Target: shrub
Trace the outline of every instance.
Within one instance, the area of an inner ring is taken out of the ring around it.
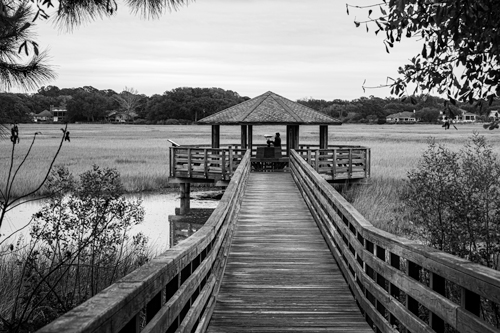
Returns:
[[[404,201],[411,210],[415,221],[420,227],[420,233],[423,239],[430,245],[436,248],[497,270],[500,257],[500,163],[485,138],[475,133],[460,151],[454,152],[442,145],[431,142],[417,168],[409,173]]]
[[[179,122],[179,120],[175,119],[168,119],[166,120],[165,120],[164,124],[167,125],[177,125],[181,124]]]
[[[34,217],[34,223],[30,232],[31,240],[25,248],[11,257],[9,274],[12,278],[12,292],[7,296],[2,294],[2,301],[10,306],[0,309],[0,331],[20,332],[36,330],[94,295],[143,263],[147,260],[146,245],[147,239],[141,234],[136,235],[130,239],[128,234],[132,226],[142,222],[145,213],[140,202],[129,202],[122,198],[123,189],[119,174],[115,169],[94,167],[81,175],[78,181],[64,167],[56,168],[47,181],[47,187],[52,195],[45,205]]]

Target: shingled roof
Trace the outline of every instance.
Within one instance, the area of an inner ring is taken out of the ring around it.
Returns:
[[[226,109],[204,118],[198,121],[199,124],[225,125],[248,124],[310,124],[333,125],[341,125],[341,121],[326,115],[303,105],[295,102],[269,91],[261,95]]]

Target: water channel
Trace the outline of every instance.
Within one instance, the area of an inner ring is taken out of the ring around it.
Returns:
[[[171,242],[178,243],[196,231],[202,226],[198,223],[189,223],[189,221],[177,222],[169,222],[169,215],[175,215],[175,208],[180,206],[179,191],[175,191],[160,194],[156,193],[130,194],[125,196],[127,199],[132,200],[140,199],[145,210],[145,214],[144,221],[139,225],[133,227],[131,231],[130,235],[135,235],[138,231],[144,233],[149,239],[148,243],[152,251],[157,254],[171,247]],[[33,201],[21,205],[9,212],[3,222],[0,242],[7,236],[29,223],[32,215],[38,211],[43,204],[43,201]],[[219,201],[205,198],[214,196],[214,192],[192,192],[191,208],[198,208],[215,209]],[[29,226],[5,243],[15,242],[20,237],[29,237]],[[216,195],[221,192],[215,192]]]

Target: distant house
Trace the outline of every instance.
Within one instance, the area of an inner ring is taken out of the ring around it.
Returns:
[[[35,114],[34,117],[34,121],[37,122],[43,122],[51,120],[53,116],[51,112],[47,110],[45,110],[39,113],[40,114]]]
[[[112,122],[118,122],[123,123],[132,121],[139,116],[138,115],[138,114],[134,112],[133,111],[129,113],[116,111],[111,111],[106,115],[106,120]]]
[[[496,110],[491,110],[488,115],[488,118],[493,119],[499,119],[500,117],[500,111]]]
[[[54,107],[52,104],[50,107],[50,111],[52,114],[54,123],[55,122],[65,122],[67,118],[67,110],[65,106]]]
[[[417,120],[414,112],[406,111],[405,112],[401,112],[389,115],[386,118],[386,122],[389,123],[415,123]]]
[[[457,109],[459,110],[454,110],[455,116],[452,120],[453,123],[471,123],[476,122],[477,118],[477,115],[475,114],[462,109]],[[442,112],[440,112],[439,121],[444,122],[447,120],[447,116]]]
[[[66,107],[62,106],[58,107],[54,107],[52,104],[50,107],[50,112],[49,110],[45,110],[40,113],[33,116],[33,120],[36,122],[45,122],[49,121],[54,122],[65,122],[67,118],[67,111]]]

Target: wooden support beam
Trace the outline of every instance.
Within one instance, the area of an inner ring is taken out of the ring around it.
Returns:
[[[289,153],[291,149],[298,149],[299,145],[299,125],[287,125],[287,141],[286,152],[286,156],[289,156]]]
[[[328,125],[320,125],[320,135],[319,139],[320,145],[320,149],[328,149]]]
[[[247,148],[248,140],[248,129],[247,125],[241,125],[241,149],[245,149]]]
[[[253,145],[253,125],[248,125],[247,127],[248,145],[248,149],[252,149]]]
[[[212,148],[220,148],[220,125],[212,125],[212,131],[211,140]]]
[[[189,213],[190,207],[190,183],[181,183],[180,186],[180,211],[181,215],[185,215]]]

